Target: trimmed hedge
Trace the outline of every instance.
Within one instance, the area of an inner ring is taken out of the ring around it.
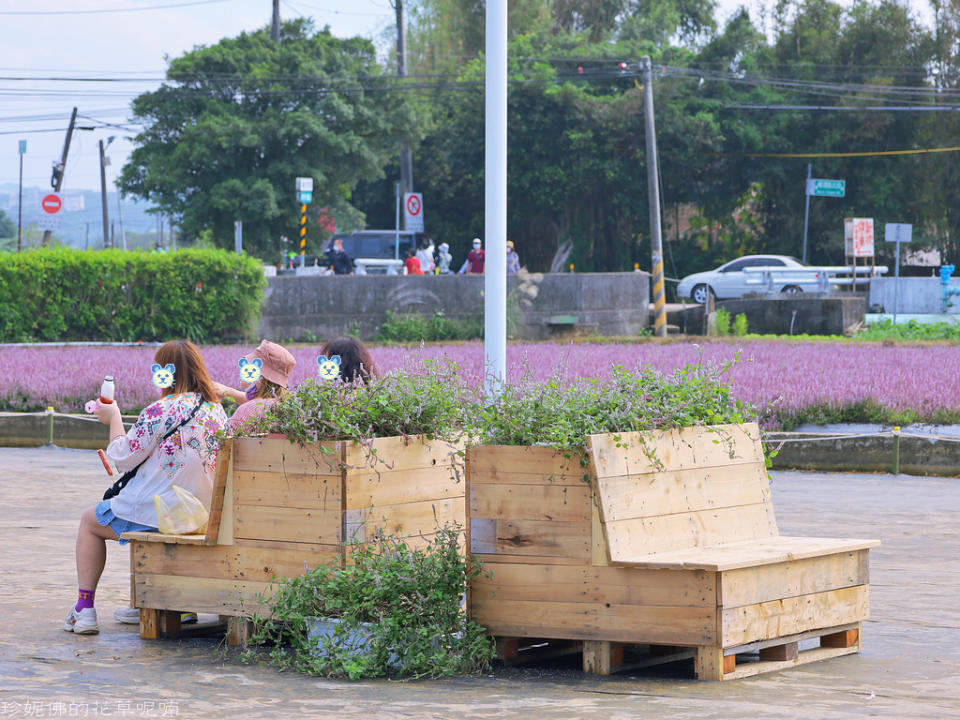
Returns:
[[[203,343],[236,341],[250,336],[259,312],[266,280],[259,261],[222,250],[182,250],[170,253],[127,252],[120,250],[91,251],[57,248],[0,254],[0,342],[71,341],[164,341],[182,336]]]

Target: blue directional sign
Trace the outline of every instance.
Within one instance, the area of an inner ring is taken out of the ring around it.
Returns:
[[[312,192],[300,191],[298,194],[299,203],[303,204],[307,204],[312,203]]]
[[[836,179],[818,179],[812,178],[807,180],[807,185],[806,194],[813,196],[836,197],[845,197],[845,181]]]

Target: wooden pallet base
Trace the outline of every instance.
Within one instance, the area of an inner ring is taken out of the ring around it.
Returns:
[[[219,616],[216,620],[202,619],[196,623],[180,624],[180,611],[172,611],[140,608],[140,637],[144,639],[174,639],[205,636],[223,634],[227,629],[227,623],[225,618]]]
[[[674,662],[693,660],[695,677],[702,680],[733,680],[786,669],[809,663],[855,653],[860,651],[860,627],[859,623],[822,629],[727,649],[709,646],[694,647],[626,644],[607,641],[588,640],[584,641],[506,637],[496,637],[497,656],[507,665],[541,662],[570,654],[583,653],[583,672],[601,675],[633,670]],[[801,642],[819,640],[819,646],[801,650]]]

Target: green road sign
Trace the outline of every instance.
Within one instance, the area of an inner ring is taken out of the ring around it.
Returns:
[[[299,203],[303,204],[307,204],[312,203],[312,192],[300,191],[298,194]]]
[[[845,197],[845,181],[833,179],[814,179],[812,178],[807,180],[807,185],[806,194],[814,196],[835,197]]]

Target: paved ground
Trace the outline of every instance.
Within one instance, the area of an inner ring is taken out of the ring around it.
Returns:
[[[538,718],[787,718],[824,720],[830,718],[960,718],[960,528],[960,480],[865,475],[774,473],[774,500],[782,533],[882,538],[884,545],[872,552],[872,618],[865,628],[863,653],[756,678],[720,684],[694,683],[691,668],[680,668],[669,674],[630,674],[598,678],[561,666],[496,671],[488,677],[417,683],[326,681],[220,660],[217,640],[140,641],[135,628],[113,623],[111,610],[127,602],[129,554],[111,544],[107,569],[97,595],[102,631],[97,637],[76,637],[61,630],[63,616],[75,596],[73,546],[78,513],[97,499],[107,483],[101,464],[92,450],[0,449],[0,544],[0,717],[42,717],[315,718]]]

